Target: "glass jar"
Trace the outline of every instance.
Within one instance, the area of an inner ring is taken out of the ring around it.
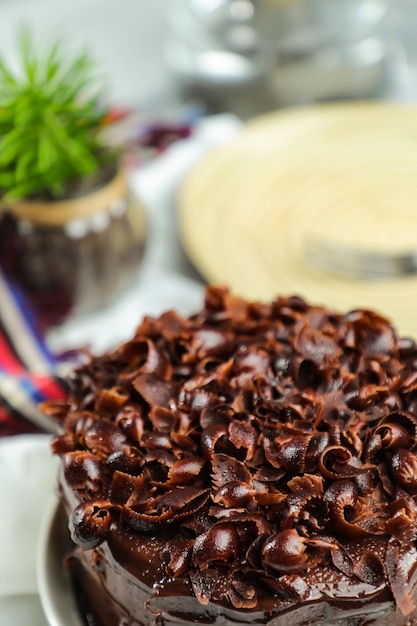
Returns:
[[[85,194],[66,200],[54,202],[24,201],[3,210],[0,216],[0,266],[17,297],[30,306],[44,328],[60,323],[70,316],[104,305],[113,298],[136,277],[144,251],[146,236],[146,223],[145,212],[139,200],[129,190],[125,173],[121,170],[116,172],[105,183]]]

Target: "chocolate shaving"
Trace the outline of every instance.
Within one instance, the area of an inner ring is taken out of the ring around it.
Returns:
[[[379,556],[367,551],[355,565],[353,571],[356,576],[365,583],[378,587],[383,584],[386,577],[386,573],[384,564]]]
[[[203,573],[198,570],[191,570],[189,573],[190,582],[195,595],[199,602],[204,606],[208,604],[211,599],[215,586],[219,576],[217,571],[208,570]]]
[[[415,446],[417,435],[417,420],[410,414],[403,412],[395,412],[382,419],[379,426],[374,430],[374,434],[380,437],[381,447],[390,450],[400,448],[405,448],[410,449]]]
[[[221,423],[214,423],[207,426],[201,433],[200,442],[202,453],[205,458],[209,458],[213,456],[217,442],[228,435],[228,429],[226,425]]]
[[[149,405],[156,405],[162,407],[168,406],[169,400],[175,396],[176,386],[175,384],[169,381],[165,381],[152,373],[143,373],[145,374],[140,374],[133,379],[132,384],[136,390]]]
[[[94,409],[101,414],[109,416],[114,416],[120,411],[129,400],[129,393],[121,387],[116,386],[109,389],[101,389],[97,397],[94,405]]]
[[[227,589],[226,595],[235,609],[249,609],[254,608],[258,605],[258,600],[256,595],[256,591],[253,585],[246,582],[238,578],[232,578]]]
[[[76,444],[76,438],[72,432],[66,432],[65,434],[59,435],[53,437],[50,444],[51,450],[54,454],[62,456],[64,453],[74,451]]]
[[[300,492],[311,492],[317,494],[323,494],[324,490],[323,483],[323,478],[319,476],[307,474],[302,475],[304,476],[297,476],[295,477],[287,483],[288,488],[293,492],[297,493]]]
[[[101,460],[106,460],[112,453],[122,450],[129,445],[127,437],[121,432],[119,428],[109,421],[105,420],[100,422],[96,421],[85,431],[84,440],[84,446]]]
[[[215,454],[212,459],[212,483],[216,490],[218,490],[232,482],[241,482],[250,485],[252,477],[250,472],[245,465],[245,464],[235,459],[224,454]]]
[[[169,557],[169,561],[166,565],[165,568],[169,576],[178,577],[185,573],[188,569],[191,561],[193,542],[190,540],[183,541],[179,540],[171,544],[168,549]]]
[[[186,483],[198,475],[205,463],[205,458],[190,456],[179,460],[174,463],[169,470],[168,475],[168,482],[171,484],[175,484]]]
[[[353,455],[348,448],[339,445],[327,446],[321,454],[318,463],[318,468],[321,474],[325,478],[335,479],[344,478],[355,477],[367,472],[370,468],[369,466],[363,466],[359,459]]]
[[[337,549],[331,551],[331,559],[336,568],[347,576],[351,577],[354,572],[354,566],[353,561],[349,554],[343,546],[339,545]]]

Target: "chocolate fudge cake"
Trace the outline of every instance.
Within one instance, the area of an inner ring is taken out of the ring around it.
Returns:
[[[68,402],[48,404],[44,410],[62,420],[63,432],[52,441],[53,452],[61,457],[60,493],[75,546],[68,563],[88,605],[88,623],[106,626],[205,624],[219,625],[347,625],[411,626],[417,623],[417,347],[413,340],[399,338],[387,320],[373,311],[357,310],[344,315],[305,302],[298,297],[279,298],[269,304],[247,302],[218,287],[208,287],[203,310],[186,319],[171,310],[157,318],[144,318],[132,340],[100,357],[92,357],[72,375]]]

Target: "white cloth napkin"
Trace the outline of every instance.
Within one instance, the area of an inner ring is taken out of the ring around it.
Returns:
[[[0,501],[1,505],[0,524],[0,597],[21,594],[32,594],[37,592],[35,568],[36,547],[40,522],[56,489],[56,477],[57,459],[52,457],[49,448],[50,435],[23,435],[0,440]]]
[[[49,334],[48,340],[52,349],[72,348],[88,344],[93,351],[100,352],[129,337],[144,314],[156,315],[169,308],[175,308],[181,313],[187,315],[201,307],[204,287],[193,272],[183,255],[176,235],[174,198],[178,185],[192,164],[212,147],[229,140],[238,130],[240,123],[234,116],[224,115],[201,121],[192,138],[176,144],[162,157],[146,166],[134,177],[132,184],[141,196],[148,210],[150,227],[150,237],[145,261],[138,281],[126,294],[105,310],[75,319]],[[39,601],[35,595],[37,591],[35,569],[37,542],[39,531],[48,503],[55,492],[57,460],[53,458],[49,450],[49,436],[37,435],[0,439],[0,626],[37,626],[46,623],[40,611]]]

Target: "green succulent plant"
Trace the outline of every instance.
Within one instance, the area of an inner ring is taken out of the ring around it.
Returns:
[[[69,186],[79,179],[91,176],[101,169],[109,157],[101,138],[102,127],[108,110],[102,108],[103,80],[98,77],[92,57],[87,52],[69,53],[58,39],[39,51],[30,30],[24,26],[18,32],[18,67],[12,68],[0,55],[0,196],[6,202],[24,198],[43,197],[57,199],[64,197]]]

